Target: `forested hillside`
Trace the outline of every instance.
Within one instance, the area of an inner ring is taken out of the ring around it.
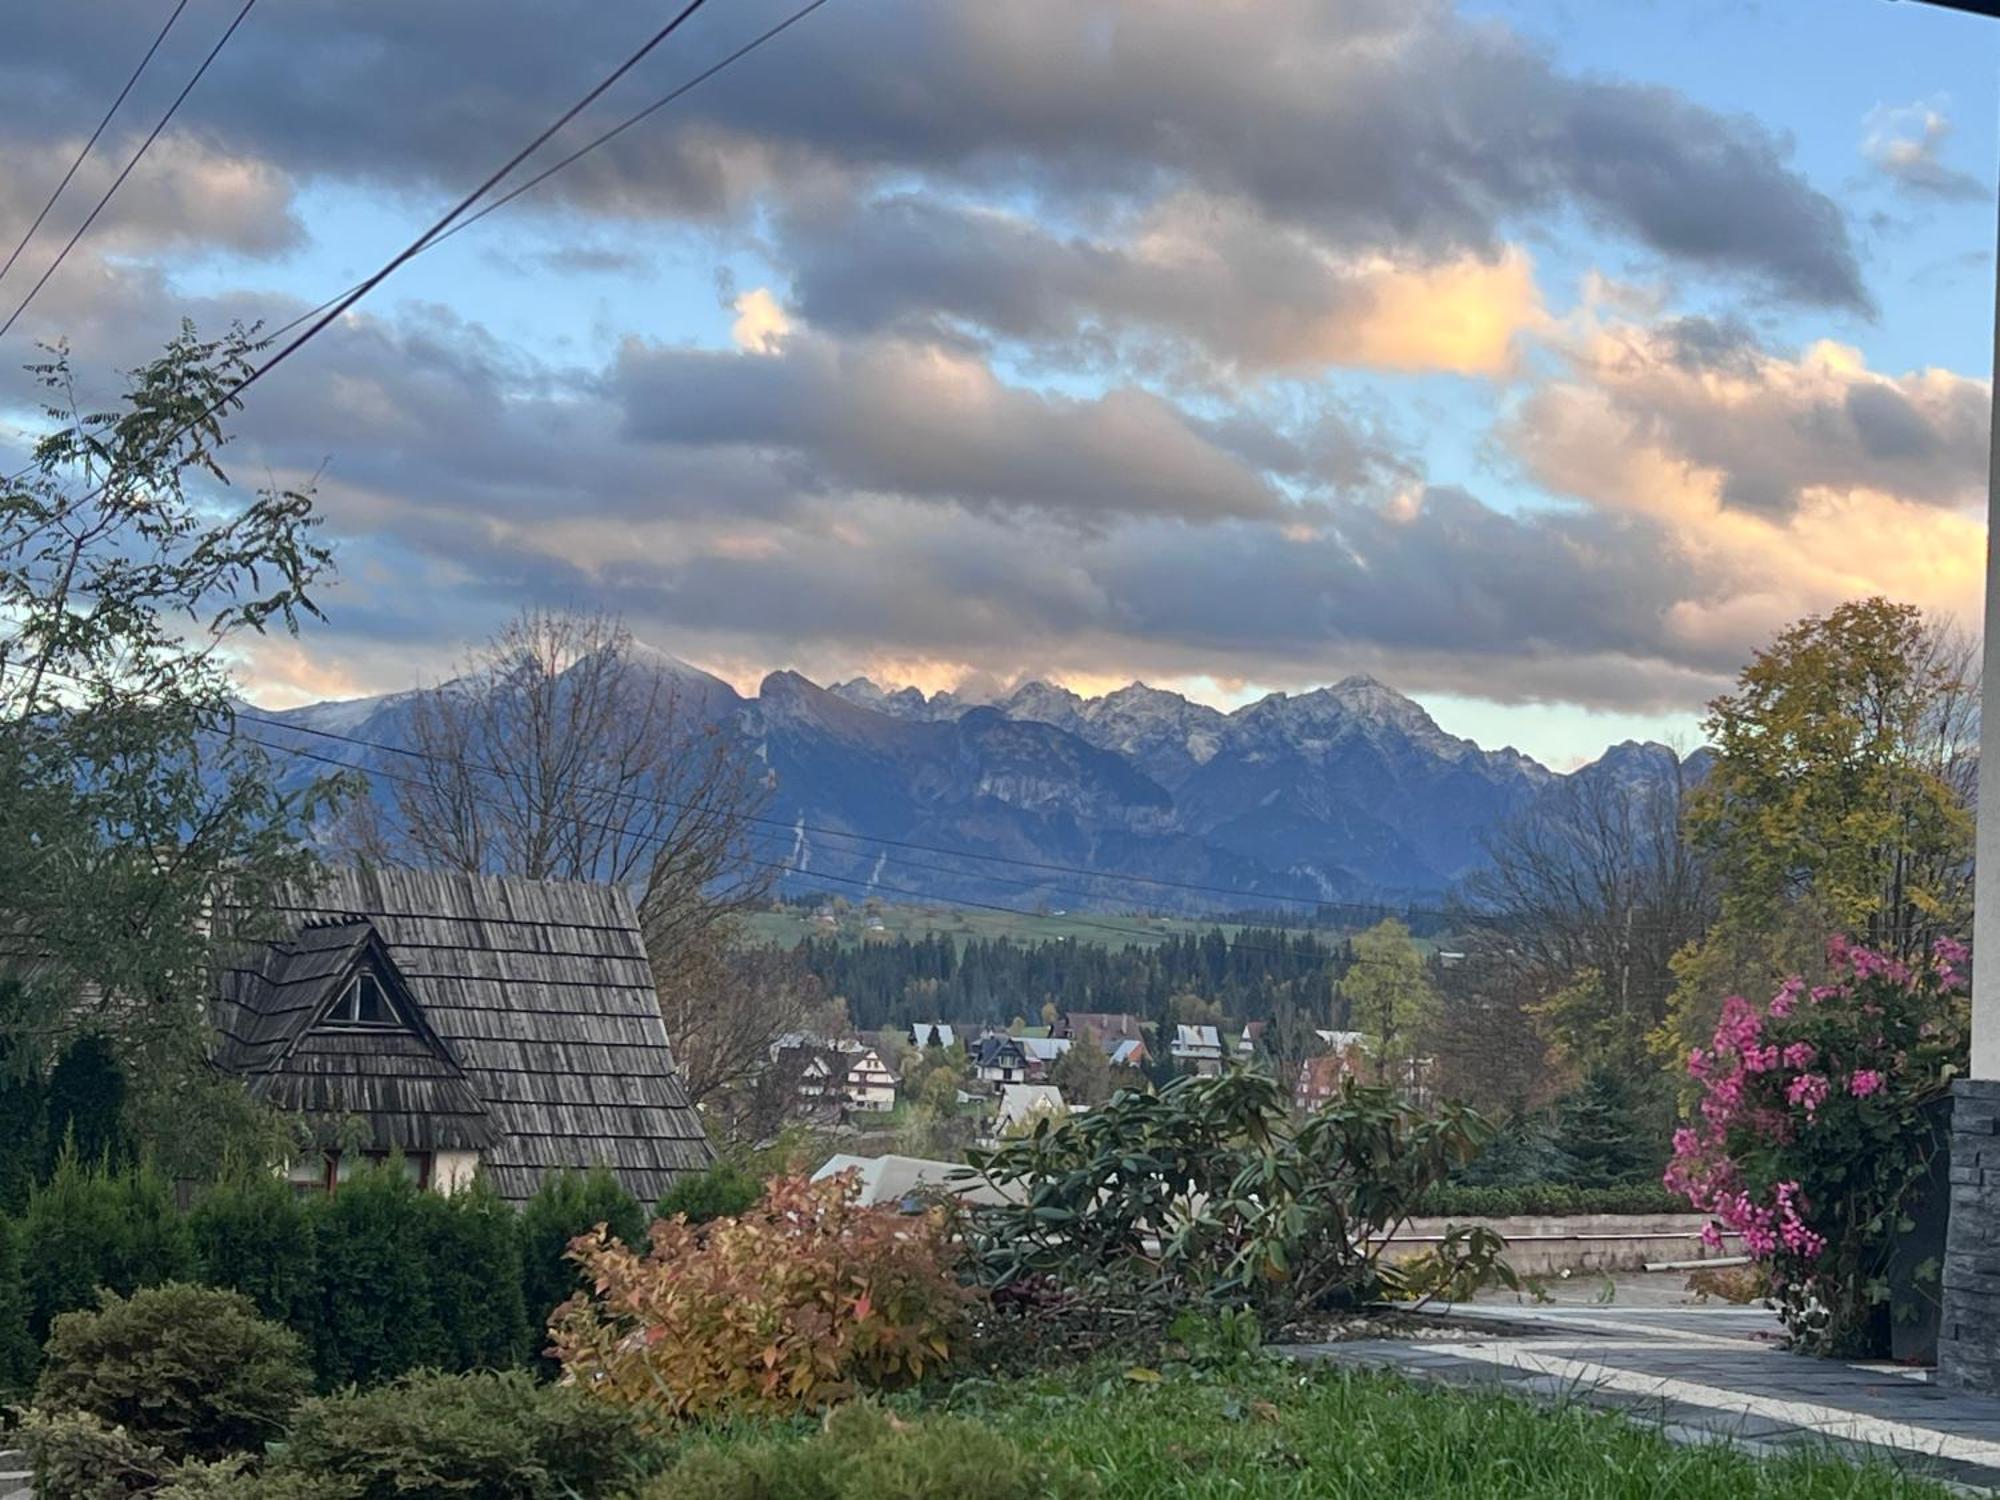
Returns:
[[[1247,926],[1233,937],[1220,930],[1171,938],[1156,946],[1108,946],[1070,941],[976,940],[962,945],[941,934],[848,945],[831,938],[809,938],[796,949],[801,961],[831,995],[844,997],[853,1023],[864,1030],[940,1018],[962,1024],[1005,1025],[1017,1017],[1039,1025],[1045,1005],[1056,1010],[1129,1011],[1150,1020],[1162,1019],[1176,998],[1190,1014],[1189,996],[1232,1018],[1269,1018],[1282,1007],[1298,1010],[1322,1026],[1345,1024],[1336,1011],[1335,984],[1353,960],[1352,944],[1345,938]]]

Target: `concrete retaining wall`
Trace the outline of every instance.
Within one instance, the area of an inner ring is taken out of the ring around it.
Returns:
[[[1507,1262],[1519,1275],[1538,1276],[1570,1272],[1635,1271],[1650,1263],[1715,1259],[1742,1254],[1741,1245],[1730,1236],[1719,1251],[1704,1245],[1699,1237],[1707,1217],[1693,1213],[1624,1215],[1606,1214],[1552,1217],[1525,1216],[1484,1219],[1460,1218],[1413,1219],[1388,1244],[1389,1259],[1403,1259],[1437,1246],[1449,1226],[1479,1224],[1494,1230],[1508,1241]]]

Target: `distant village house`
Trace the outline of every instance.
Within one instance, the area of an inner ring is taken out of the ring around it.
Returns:
[[[629,897],[614,887],[396,870],[332,871],[313,891],[280,899],[274,940],[246,945],[216,977],[211,998],[216,1067],[242,1081],[254,1097],[309,1121],[320,1150],[293,1164],[290,1179],[301,1192],[331,1191],[361,1163],[397,1154],[417,1181],[449,1192],[482,1171],[505,1200],[525,1202],[551,1171],[605,1164],[641,1202],[654,1203],[680,1176],[705,1169],[714,1154],[675,1070],[643,942]]]

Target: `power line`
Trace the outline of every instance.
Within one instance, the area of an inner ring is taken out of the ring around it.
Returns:
[[[681,10],[608,75],[593,87],[378,271],[346,293],[295,338],[237,384],[196,421],[206,420],[282,363],[390,275],[430,245],[481,198],[690,19],[708,0],[690,0]],[[183,434],[197,423],[182,429]]]
[[[179,441],[233,403],[240,403],[242,394],[303,347],[365,295],[431,243],[482,197],[684,24],[708,0],[692,0],[614,69],[373,275],[342,296],[291,341],[158,443],[154,457],[164,455]],[[110,485],[109,479],[81,499],[80,505],[102,494]],[[256,1],[247,0],[244,15]],[[1,336],[12,322],[0,326]]]
[[[147,67],[187,5],[188,0],[179,0],[151,44],[54,190],[0,269],[0,281],[3,281],[72,180]]]
[[[827,4],[830,0],[812,0],[681,84],[449,228],[423,247],[425,251],[448,239],[535,188],[544,181],[660,111]],[[274,341],[331,306],[338,296],[311,309],[274,331],[269,337]]]
[[[946,896],[870,880],[819,873],[812,877],[875,892],[907,896],[917,900],[1035,920],[1045,920],[1042,914],[991,902]],[[360,769],[333,756],[262,739],[237,731],[228,736],[276,753],[291,755],[349,772]],[[1143,928],[1119,927],[1101,920],[1070,916],[1063,919],[1067,923],[1127,938],[1157,943],[1162,935]],[[660,847],[668,842],[664,837],[585,819],[577,819],[580,826]],[[1233,941],[1232,949],[1296,961],[1299,955]],[[366,775],[420,788],[426,786],[418,778],[372,769]],[[792,864],[754,859],[747,861],[757,868],[780,874],[801,874]],[[489,806],[505,806],[475,791],[468,794],[472,801]]]
[[[982,862],[1078,877],[1090,881],[1200,892],[1247,902],[1282,902],[1368,916],[1392,914],[1461,923],[1482,914],[1462,908],[1435,907],[1395,901],[1340,901],[1317,897],[1277,895],[953,848],[746,813],[745,820],[794,836],[802,831],[855,843],[935,854],[951,859]],[[279,731],[443,765],[504,780],[521,779],[521,773],[495,765],[297,723],[239,709],[233,718]],[[1043,881],[1015,880],[989,873],[932,865],[898,856],[894,862],[904,867],[1026,889],[1044,889],[1092,900],[1100,893]],[[348,770],[413,785],[424,785],[411,777],[367,770],[353,762],[242,736],[251,742]],[[661,795],[611,788],[593,788],[593,796],[684,812],[694,805]],[[787,862],[782,868],[793,875],[870,888],[870,881],[805,870]],[[1677,923],[1628,923],[1628,930],[1659,931],[1678,930]],[[599,830],[637,837],[629,831],[598,823]],[[1010,908],[994,908],[1025,916],[1037,916]],[[69,673],[48,674],[78,683]],[[902,891],[923,898],[927,893]]]
[[[768,817],[753,815],[749,820],[794,835],[799,832],[869,844],[1104,881],[1216,895],[1246,902],[1270,901],[1326,909],[1371,913],[1392,911],[1457,919],[1465,914],[1390,902],[1339,902],[1316,897],[1276,895],[1199,883],[1105,871],[1083,867],[958,849]],[[510,774],[503,768],[250,713],[238,712],[237,719],[287,732],[297,733],[362,748],[455,766],[461,769],[504,778]],[[604,788],[603,796],[684,811],[687,805],[662,796]],[[940,873],[1007,883],[999,878],[961,870],[941,869]],[[1047,882],[1022,882],[1045,886]]]
[[[88,230],[175,115],[179,108],[251,11],[258,0],[245,0],[244,5],[134,154],[19,305],[0,327],[0,338],[7,334]]]

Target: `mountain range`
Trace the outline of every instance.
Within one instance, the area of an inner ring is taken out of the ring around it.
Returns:
[[[1229,713],[1138,682],[1096,698],[1036,680],[987,702],[852,679],[825,688],[790,670],[770,673],[753,696],[674,658],[644,650],[642,666],[669,679],[684,713],[734,737],[771,771],[771,800],[758,831],[758,857],[783,868],[787,891],[1030,907],[1220,911],[1308,901],[1383,903],[1436,899],[1481,864],[1487,834],[1568,779],[1512,748],[1490,750],[1442,730],[1418,702],[1365,675],[1299,694],[1274,693]],[[260,713],[259,736],[381,773],[374,794],[388,802],[396,775],[409,772],[410,710],[424,690]],[[1673,773],[1678,760],[1668,747],[1627,741],[1569,776],[1611,776],[1636,787]],[[325,768],[308,761],[289,773],[302,779]]]

